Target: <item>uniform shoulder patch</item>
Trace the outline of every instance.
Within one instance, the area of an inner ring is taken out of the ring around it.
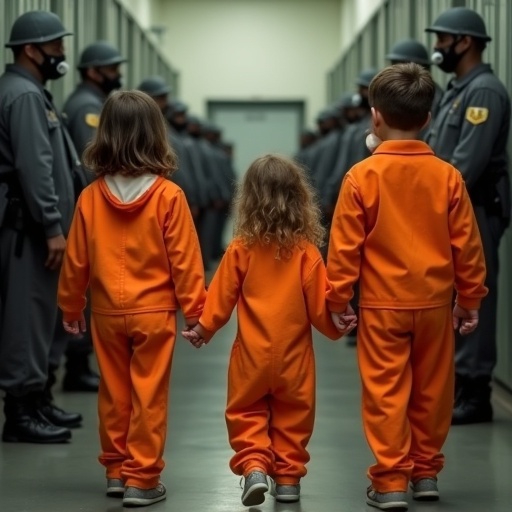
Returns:
[[[99,114],[89,113],[85,115],[85,123],[89,126],[95,128],[97,128],[99,124]]]
[[[477,125],[484,123],[488,118],[489,112],[489,108],[479,107],[468,107],[466,110],[465,119],[472,124]]]

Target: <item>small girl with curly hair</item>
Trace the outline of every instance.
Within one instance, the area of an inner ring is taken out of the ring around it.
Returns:
[[[326,308],[326,293],[328,286],[324,264],[319,249],[324,233],[312,188],[307,182],[304,171],[287,158],[268,154],[256,160],[249,168],[238,190],[235,202],[235,236],[228,248],[210,285],[204,309],[197,326],[182,334],[197,347],[208,341],[229,319],[233,309],[237,306],[238,327],[229,362],[226,420],[231,447],[236,452],[229,463],[233,472],[246,478],[241,499],[244,505],[251,506],[262,503],[268,490],[267,475],[275,480],[274,496],[281,502],[298,501],[300,496],[300,480],[306,473],[305,464],[310,460],[306,447],[313,431],[315,408],[315,369],[311,325],[330,338],[337,339],[342,335],[334,325]],[[353,326],[347,318],[347,331]]]
[[[144,506],[166,499],[166,489],[160,481],[167,427],[169,380],[176,335],[176,310],[181,308],[187,325],[196,325],[206,297],[202,259],[193,220],[182,190],[166,178],[176,167],[176,159],[168,144],[164,118],[154,100],[141,91],[113,92],[104,105],[95,139],[84,152],[84,162],[98,177],[79,197],[69,235],[58,288],[58,302],[63,314],[65,331],[76,334],[86,329],[83,311],[86,304],[86,289],[90,290],[92,339],[101,375],[98,397],[99,427],[101,450],[99,461],[106,469],[107,495],[123,497],[124,506]]]

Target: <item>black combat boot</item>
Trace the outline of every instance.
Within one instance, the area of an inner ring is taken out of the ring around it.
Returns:
[[[23,397],[15,397],[9,394],[4,397],[4,411],[6,420],[3,428],[2,439],[5,442],[51,443],[62,443],[71,439],[71,433],[69,429],[52,424],[48,420],[38,409],[38,405],[39,399],[38,394],[31,393]]]
[[[462,388],[459,392],[459,397],[455,404],[452,419],[452,425],[460,425],[489,422],[493,421],[493,410],[491,402],[491,378],[487,376],[482,376],[474,378],[464,377],[462,383]]]
[[[47,384],[44,391],[39,395],[38,410],[54,425],[62,427],[71,428],[80,427],[83,419],[81,414],[77,413],[69,413],[58,407],[53,403],[54,399],[51,390],[56,381],[55,371],[58,369],[54,367],[49,367]]]
[[[66,372],[63,381],[62,389],[65,391],[94,392],[98,392],[100,376],[91,369],[89,363],[89,354],[82,352],[69,352],[68,350],[66,362]]]

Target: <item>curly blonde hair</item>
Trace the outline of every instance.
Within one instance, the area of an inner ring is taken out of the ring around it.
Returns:
[[[265,244],[276,243],[278,247],[276,258],[289,258],[294,247],[306,240],[320,247],[324,242],[325,231],[320,221],[321,214],[317,204],[314,190],[308,181],[305,170],[291,160],[282,156],[269,154],[256,159],[247,170],[242,182],[238,187],[234,203],[235,220],[234,235],[246,245],[257,243]]]

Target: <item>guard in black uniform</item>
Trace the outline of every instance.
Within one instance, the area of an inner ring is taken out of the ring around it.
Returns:
[[[180,137],[168,122],[168,136],[169,142],[176,154],[178,159],[178,169],[173,174],[171,178],[183,191],[192,214],[193,218],[197,218],[200,208],[199,185],[196,181],[196,177],[193,171],[193,164],[189,153]],[[171,88],[163,77],[155,75],[145,79],[138,85],[137,89],[151,96],[157,104],[165,117],[169,118],[171,106],[170,100]]]
[[[112,44],[106,41],[98,41],[89,45],[82,51],[77,68],[81,76],[81,81],[65,102],[63,109],[63,113],[66,120],[68,129],[79,155],[82,155],[86,145],[92,140],[99,121],[99,117],[104,103],[109,93],[122,87],[120,65],[127,61]]]
[[[475,332],[456,341],[456,394],[452,424],[462,424],[492,421],[493,412],[490,400],[492,373],[496,363],[497,290],[499,262],[499,243],[510,219],[510,192],[507,149],[511,111],[509,94],[489,65],[482,62],[482,54],[491,38],[487,33],[484,21],[475,11],[461,7],[445,10],[426,31],[436,33],[437,39],[432,60],[445,72],[455,74],[441,100],[436,118],[431,127],[427,140],[438,156],[454,165],[463,175],[473,205],[484,247],[487,271],[486,285],[490,291],[481,304],[479,325]]]
[[[60,264],[65,250],[65,240],[71,221],[75,203],[74,180],[81,176],[76,160],[76,154],[48,90],[43,87],[47,81],[60,78],[68,69],[64,54],[63,37],[70,35],[56,15],[45,11],[31,11],[20,16],[13,25],[7,46],[13,50],[15,63],[7,65],[5,73],[0,77],[0,325],[0,388],[5,391],[3,441],[45,443],[62,442],[71,439],[70,427],[80,426],[81,414],[67,413],[53,404],[48,385],[49,360],[57,317],[56,295]]]

